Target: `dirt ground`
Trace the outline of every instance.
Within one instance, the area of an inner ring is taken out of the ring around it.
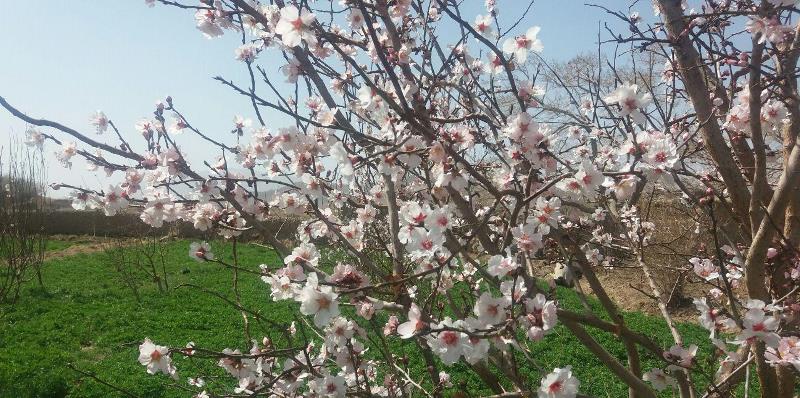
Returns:
[[[629,311],[639,311],[658,316],[662,316],[657,303],[643,292],[650,293],[650,287],[640,270],[620,269],[616,270],[603,270],[598,273],[598,278],[606,289],[611,298],[623,309]],[[696,322],[699,314],[689,298],[679,307],[670,309],[671,314],[676,321],[691,321]],[[688,284],[685,288],[685,295],[689,296],[689,291],[699,290],[699,286]],[[585,281],[581,281],[584,291],[590,291],[589,285]],[[666,296],[670,292],[664,292]]]
[[[622,310],[643,312],[655,316],[661,316],[660,308],[650,295],[651,290],[640,269],[620,268],[617,269],[595,269],[598,278],[605,288],[607,293]],[[697,322],[697,312],[689,297],[702,294],[703,287],[690,283],[686,283],[684,290],[685,299],[683,305],[676,308],[670,308],[670,313],[676,321],[687,322]],[[552,278],[552,267],[544,265],[534,268],[538,271],[536,276],[545,280]],[[578,282],[581,290],[589,295],[593,293],[584,278]],[[673,278],[669,284],[675,283]],[[669,291],[663,293],[668,296]]]
[[[70,246],[60,250],[49,251],[45,252],[45,260],[49,260],[81,254],[86,254],[93,253],[105,250],[105,249],[112,240],[110,238],[86,236],[66,235],[54,235],[49,238],[52,240],[64,242],[69,242]]]

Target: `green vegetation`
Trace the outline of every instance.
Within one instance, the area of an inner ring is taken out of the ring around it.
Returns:
[[[72,246],[73,242],[58,240],[47,240],[45,246],[45,251],[48,252],[60,251]]]
[[[79,376],[65,365],[72,362],[77,368],[94,372],[102,379],[110,381],[141,396],[185,396],[187,393],[162,393],[161,385],[170,382],[169,378],[148,375],[136,360],[139,342],[146,336],[161,344],[182,346],[191,340],[204,347],[246,347],[241,331],[242,316],[238,312],[213,295],[188,287],[174,288],[181,284],[195,284],[231,297],[231,272],[216,265],[195,262],[187,256],[188,242],[177,242],[170,245],[167,260],[170,286],[174,289],[166,294],[159,294],[154,285],[146,282],[141,288],[142,304],[137,303],[131,291],[126,288],[113,268],[106,264],[102,253],[67,257],[47,262],[43,270],[46,292],[32,286],[25,289],[14,308],[4,308],[0,330],[0,391],[2,396],[19,397],[43,397],[62,396],[91,397],[108,396],[112,390],[86,378],[77,383]],[[291,319],[290,305],[272,303],[263,282],[255,276],[247,275],[242,277],[239,285],[243,303],[253,308],[260,308],[272,318],[282,320]],[[268,251],[245,248],[240,255],[241,263],[252,265],[275,262],[277,258]],[[190,362],[182,359],[176,361],[179,369],[192,369]]]
[[[197,285],[233,300],[232,271],[215,264],[197,263],[187,256],[188,241],[169,243],[166,260],[170,291],[160,294],[153,283],[143,280],[140,289],[142,302],[138,303],[112,266],[105,262],[103,253],[66,257],[47,262],[44,268],[46,292],[31,285],[25,288],[19,301],[14,307],[0,308],[0,395],[12,397],[103,397],[117,395],[112,389],[66,368],[68,363],[143,397],[169,397],[190,395],[185,391],[161,388],[166,384],[178,383],[186,387],[186,377],[199,374],[223,376],[223,371],[210,361],[175,360],[181,377],[176,383],[164,375],[150,376],[137,361],[138,343],[147,336],[160,345],[181,346],[192,340],[200,347],[221,350],[227,347],[245,349],[250,348],[242,334],[242,314],[214,295],[185,284]],[[582,392],[598,397],[626,395],[626,390],[597,359],[560,326],[542,342],[533,345],[537,363],[546,370],[571,364],[582,385]],[[239,287],[243,306],[256,310],[265,322],[250,318],[253,337],[269,336],[280,341],[282,333],[298,313],[291,302],[271,302],[267,286],[254,274],[240,273]],[[655,338],[666,348],[673,342],[662,320],[639,314],[628,314],[625,318],[632,328]],[[263,263],[273,266],[280,262],[273,252],[256,246],[240,245],[238,260],[242,267],[254,270]],[[390,348],[395,354],[408,354],[414,379],[420,380],[425,369],[412,344],[392,337]],[[687,344],[701,344],[701,360],[709,355],[707,332],[696,325],[680,325]],[[456,389],[464,385],[469,392],[479,393],[479,383],[462,364],[449,369]],[[613,335],[592,331],[596,339],[624,362],[624,349]],[[582,308],[576,296],[571,290],[558,290],[561,305],[576,309]],[[214,242],[215,255],[230,259],[230,244]],[[643,353],[644,371],[658,365],[656,359]],[[538,385],[539,373],[537,369],[523,368],[534,385]],[[362,323],[365,328],[383,328],[384,318]],[[227,382],[223,377],[211,383]]]

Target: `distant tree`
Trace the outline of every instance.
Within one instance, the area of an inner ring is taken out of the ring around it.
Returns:
[[[33,274],[40,286],[43,286],[41,268],[46,240],[43,229],[46,204],[44,166],[42,154],[15,141],[9,147],[0,149],[0,301],[9,302],[16,301],[22,284]]]

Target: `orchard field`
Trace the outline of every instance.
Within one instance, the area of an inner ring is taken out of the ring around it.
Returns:
[[[0,33],[0,134],[0,204],[0,397],[375,398],[798,398],[800,387],[800,0],[636,0],[589,3],[561,0],[134,0],[106,2],[8,1]]]
[[[92,397],[125,396],[99,380],[108,383],[138,397],[181,397],[190,393],[180,389],[164,389],[164,385],[179,384],[186,389],[184,376],[176,383],[164,375],[152,376],[137,362],[138,346],[145,337],[173,346],[182,346],[191,341],[210,349],[245,348],[250,345],[244,334],[242,314],[224,300],[235,300],[232,284],[233,272],[217,264],[195,262],[187,253],[191,241],[177,240],[165,244],[165,261],[169,290],[161,293],[143,274],[138,277],[140,303],[108,261],[108,254],[98,249],[109,245],[88,239],[50,240],[44,270],[45,290],[30,282],[15,305],[1,307],[0,348],[0,390],[8,397]],[[628,391],[592,354],[561,326],[536,347],[536,361],[545,369],[553,367],[565,355],[572,358],[574,372],[580,377],[584,394],[595,397],[620,397]],[[243,307],[256,310],[250,317],[252,338],[281,338],[281,329],[288,328],[292,321],[301,326],[295,302],[273,302],[269,295],[269,288],[256,274],[240,272],[238,286]],[[671,338],[662,319],[631,311],[624,316],[631,328],[644,333],[668,347]],[[489,394],[462,364],[450,370],[452,387],[446,391],[447,397],[462,391],[471,397]],[[281,261],[272,252],[259,246],[240,244],[238,260],[242,268],[257,272],[260,264],[275,264]],[[231,383],[222,369],[210,363],[178,359],[179,368],[193,374],[202,374],[209,384]],[[706,342],[707,330],[688,322],[679,326],[689,344],[700,344],[699,363],[711,353]],[[409,373],[418,375],[426,370],[421,358],[396,337],[392,349],[396,355],[409,355]],[[592,329],[592,335],[622,361],[626,353],[614,335]],[[567,308],[580,309],[582,305],[573,290],[559,287],[555,292],[560,304]],[[211,242],[217,256],[231,260],[231,242]],[[538,369],[526,367],[518,370],[533,383],[541,377]],[[361,326],[383,328],[384,318],[377,317],[372,324],[363,321]],[[645,365],[659,362],[646,357]]]

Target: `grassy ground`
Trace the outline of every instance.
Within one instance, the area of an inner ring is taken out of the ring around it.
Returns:
[[[0,307],[0,396],[19,397],[104,397],[117,395],[110,388],[84,377],[67,368],[68,363],[143,397],[188,396],[187,392],[174,389],[164,390],[162,386],[173,382],[163,375],[149,376],[136,360],[139,342],[146,336],[161,344],[181,346],[191,340],[202,347],[220,350],[226,347],[248,348],[242,333],[242,315],[215,295],[197,289],[178,286],[188,284],[201,286],[232,299],[232,272],[213,264],[193,262],[187,255],[189,242],[182,241],[169,244],[166,257],[169,291],[161,294],[152,283],[142,283],[140,304],[121,282],[118,274],[101,253],[73,256],[50,261],[44,266],[45,289],[28,285],[15,307]],[[616,397],[626,395],[626,390],[594,356],[574,339],[562,326],[535,346],[535,359],[545,371],[572,363],[584,393],[600,397]],[[254,275],[242,273],[239,283],[243,304],[275,324],[252,324],[254,337],[268,335],[277,338],[297,313],[294,303],[270,301],[268,287]],[[671,337],[661,320],[633,313],[625,316],[630,327],[650,335],[666,347],[671,346]],[[256,247],[240,245],[239,261],[242,266],[255,270],[260,263],[275,264],[279,261],[272,252]],[[185,386],[185,376],[201,373],[222,376],[224,372],[212,364],[178,359],[176,364],[182,375],[179,382]],[[708,357],[707,332],[694,325],[680,325],[687,344],[701,344],[701,357]],[[462,365],[450,369],[456,387],[463,386],[470,392],[480,393],[479,384]],[[421,376],[425,368],[411,346],[402,341],[392,341],[390,348],[397,353],[407,353],[412,363],[412,373]],[[622,361],[625,350],[613,335],[592,331],[595,338]],[[575,294],[567,289],[558,292],[562,305],[578,309],[580,305]],[[539,371],[534,368],[522,368],[533,384],[538,386]],[[657,365],[656,359],[643,353],[644,370]],[[218,256],[231,257],[221,242],[213,248]],[[372,325],[365,323],[364,327],[382,327],[384,319],[376,319]],[[225,378],[205,377],[213,383],[224,383]]]
[[[54,251],[58,251],[63,250],[73,245],[73,243],[68,241],[56,240],[48,240],[45,245],[45,251],[51,252]]]

